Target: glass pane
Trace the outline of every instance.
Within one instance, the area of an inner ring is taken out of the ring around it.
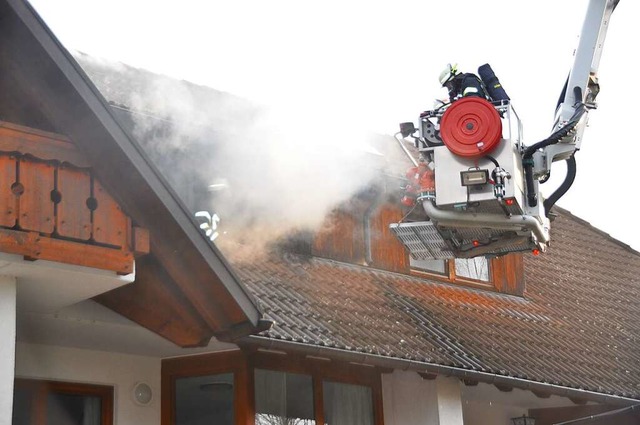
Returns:
[[[416,269],[432,272],[440,274],[446,274],[446,261],[442,260],[417,260],[410,257],[410,264],[411,268]]]
[[[33,403],[32,392],[26,389],[16,386],[14,390],[12,425],[31,424],[31,414],[34,408]]]
[[[234,408],[233,373],[220,374],[176,379],[175,390],[175,425],[234,425]]]
[[[311,376],[274,371],[255,369],[255,404],[256,410],[255,421],[256,425],[315,425],[313,402],[313,389]]]
[[[455,259],[455,270],[456,276],[469,278],[484,281],[490,281],[489,270],[489,260],[483,257],[475,257],[477,258],[465,259]]]
[[[324,416],[326,425],[373,425],[373,406],[371,389],[368,387],[357,385],[330,382],[324,381],[323,386]]]
[[[101,401],[99,397],[67,394],[50,393],[47,398],[47,409],[46,413],[48,425],[101,425]]]

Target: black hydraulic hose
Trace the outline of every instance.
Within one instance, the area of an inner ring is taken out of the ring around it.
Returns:
[[[575,179],[577,169],[576,164],[575,155],[573,155],[566,160],[567,166],[567,174],[563,182],[550,197],[545,200],[543,204],[545,211],[545,215],[548,217],[551,209],[555,204],[569,189],[572,185]]]
[[[489,155],[485,155],[485,157],[484,158],[492,162],[496,167],[496,168],[500,168],[500,166],[497,160],[493,157]]]
[[[545,139],[526,148],[522,156],[527,194],[527,202],[530,207],[535,207],[537,204],[537,196],[534,189],[533,167],[534,167],[533,155],[537,150],[557,143],[572,130],[573,130],[587,110],[582,104],[582,107],[578,108],[571,119],[561,128],[557,130]]]
[[[537,204],[537,196],[535,192],[535,188],[533,174],[533,166],[534,164],[533,159],[530,158],[525,161],[523,157],[523,163],[525,178],[528,205],[531,207],[535,207]]]

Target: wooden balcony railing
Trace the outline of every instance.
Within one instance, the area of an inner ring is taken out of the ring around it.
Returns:
[[[20,254],[29,259],[44,259],[111,270],[124,274],[133,272],[134,254],[148,252],[148,234],[142,229],[134,226],[118,204],[92,175],[90,167],[75,148],[72,142],[62,136],[0,122],[0,252]]]

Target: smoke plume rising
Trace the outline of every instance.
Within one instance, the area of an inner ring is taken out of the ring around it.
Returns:
[[[79,54],[79,59],[86,71],[113,105],[129,112],[133,135],[140,141],[187,206],[193,210],[205,209],[220,216],[218,244],[232,241],[258,248],[293,229],[313,229],[318,227],[330,210],[373,181],[386,162],[383,143],[393,144],[393,139],[366,134],[354,120],[329,108],[314,105],[312,101],[305,105],[293,105],[277,108],[257,105],[229,94],[122,65],[111,67]]]

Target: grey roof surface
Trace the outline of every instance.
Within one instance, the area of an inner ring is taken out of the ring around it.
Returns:
[[[565,211],[558,209],[559,215],[553,225],[553,241],[549,252],[538,257],[525,255],[526,294],[523,298],[471,289],[319,258],[303,258],[293,261],[273,256],[262,260],[233,264],[242,280],[258,298],[267,317],[276,324],[262,335],[272,339],[447,366],[490,373],[630,398],[640,398],[640,255]]]

